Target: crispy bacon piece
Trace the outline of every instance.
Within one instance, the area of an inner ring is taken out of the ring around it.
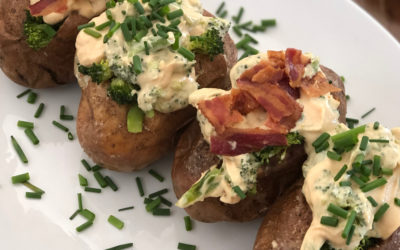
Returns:
[[[40,0],[40,1],[34,4],[29,7],[31,15],[36,16],[44,16],[48,14],[56,12],[57,13],[61,13],[67,10],[68,8],[67,4],[67,0]]]
[[[294,49],[292,48],[288,48],[285,53],[285,66],[286,74],[289,76],[290,82],[291,87],[295,88],[296,87],[300,87],[302,82],[301,82],[303,74],[304,74],[304,69],[307,64],[310,63],[310,59],[304,56],[303,55],[301,50]]]
[[[309,79],[303,79],[303,84],[301,85],[301,89],[303,90],[305,94],[311,97],[318,97],[325,94],[332,92],[339,92],[342,90],[341,89],[329,83],[325,76],[320,72],[318,72],[313,78]]]
[[[233,110],[237,110],[240,114],[245,115],[256,109],[260,107],[260,104],[246,91],[241,90],[237,89],[232,89],[231,92],[233,104],[232,108]]]

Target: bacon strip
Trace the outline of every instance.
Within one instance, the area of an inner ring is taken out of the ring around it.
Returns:
[[[67,0],[40,0],[40,1],[29,7],[31,15],[36,16],[44,16],[48,14],[56,12],[57,13],[61,13],[67,10],[68,8],[67,4]]]
[[[318,97],[325,94],[332,92],[339,92],[342,90],[341,89],[329,83],[325,76],[320,72],[318,72],[313,78],[309,79],[303,79],[303,83],[300,88],[303,90],[305,94],[311,97]]]
[[[307,64],[310,63],[310,59],[304,56],[303,55],[301,50],[294,49],[292,48],[288,48],[285,53],[285,66],[286,74],[289,76],[290,82],[291,87],[295,88],[296,87],[300,87],[303,74],[304,74],[304,69]]]

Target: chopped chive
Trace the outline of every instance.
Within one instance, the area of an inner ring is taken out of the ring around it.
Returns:
[[[338,172],[334,178],[334,181],[338,181],[345,172],[347,169],[348,168],[347,165],[344,165]]]
[[[77,194],[78,200],[78,207],[81,212],[83,210],[82,199],[82,194],[80,193]]]
[[[99,165],[97,164],[93,166],[92,169],[93,172],[97,171],[102,170],[102,167]]]
[[[95,38],[100,38],[102,36],[101,33],[98,32],[92,29],[87,28],[83,30],[86,34]]]
[[[174,19],[176,20],[172,20],[170,23],[169,27],[177,27],[180,23],[181,21],[178,19]]]
[[[175,33],[174,36],[175,40],[173,45],[172,43],[172,48],[173,50],[177,50],[179,47],[179,40],[181,36],[181,34],[179,33]]]
[[[262,32],[266,31],[266,28],[268,27],[260,25],[255,25],[254,27],[253,25],[252,31],[255,32],[262,31]]]
[[[87,192],[101,193],[101,189],[89,187],[85,187],[85,189],[83,189]]]
[[[144,200],[144,204],[146,204],[146,205],[152,202],[153,200],[149,198],[145,198]],[[161,198],[160,197],[160,199],[161,199]]]
[[[137,55],[136,54],[133,58],[133,66],[135,74],[138,75],[141,73],[142,73],[142,69],[141,60],[139,56]]]
[[[157,36],[157,33],[153,27],[151,30],[151,31],[154,36]]]
[[[182,9],[178,9],[178,10],[171,12],[167,14],[167,18],[168,20],[172,20],[179,17],[183,16],[183,12]]]
[[[344,83],[345,81],[345,77],[344,76],[340,76],[341,81]]]
[[[13,184],[22,183],[23,183],[29,180],[30,178],[30,177],[29,173],[23,173],[25,174],[15,175],[17,176],[12,176],[11,179]]]
[[[153,193],[149,194],[149,198],[153,198],[159,196],[168,192],[168,189],[166,188],[163,189]]]
[[[65,114],[65,109],[66,109],[64,105],[61,105],[60,108],[60,117]]]
[[[350,214],[348,218],[344,229],[342,233],[342,237],[345,238],[347,238],[350,232],[352,226],[355,220],[356,216],[356,213],[353,209],[350,213]]]
[[[17,153],[17,154],[22,162],[24,163],[28,163],[28,160],[22,149],[16,140],[13,136],[11,136],[11,140],[14,148]]]
[[[251,42],[251,38],[247,36],[246,36],[242,39],[237,43],[236,42],[236,46],[235,44],[236,48],[241,49],[239,48],[244,48],[244,46]]]
[[[136,182],[139,192],[140,196],[142,197],[144,196],[144,192],[142,184],[140,177],[136,177]]]
[[[365,183],[366,183],[371,179],[369,177],[364,175],[360,175],[359,179],[361,180]]]
[[[139,16],[140,21],[142,21],[147,28],[149,28],[153,26],[149,19],[145,16]]]
[[[144,42],[145,51],[146,55],[149,55],[150,51],[149,52],[149,47],[147,41]]]
[[[113,18],[112,14],[110,10],[106,10],[105,12],[107,17],[110,21],[114,19]]]
[[[141,15],[145,13],[145,11],[142,5],[139,1],[136,1],[134,4],[134,6],[137,12]]]
[[[353,164],[352,162],[352,167],[355,168],[360,169],[365,156],[363,153],[359,153],[354,159]]]
[[[361,189],[363,192],[367,192],[379,187],[386,184],[387,182],[388,181],[384,178],[382,177],[380,178],[379,178],[369,183],[368,183],[361,187]]]
[[[367,198],[369,202],[370,202],[373,207],[377,207],[378,205],[378,204],[375,199],[371,196],[368,196]]]
[[[160,205],[161,201],[160,197],[157,197],[157,198],[146,205],[146,211],[151,212]]]
[[[365,131],[365,124],[361,126],[357,127],[341,133],[332,136],[331,139],[334,144],[334,148],[338,150],[348,151],[354,147],[354,146],[358,141],[358,134],[366,132]]]
[[[81,162],[86,169],[87,171],[91,171],[91,168],[88,162],[84,159],[82,159]]]
[[[253,22],[252,21],[248,21],[248,22],[243,23],[238,26],[241,28],[245,28],[250,26],[250,24],[251,26]]]
[[[265,27],[274,26],[276,26],[276,19],[263,19],[265,20],[261,20],[261,25]]]
[[[64,115],[60,115],[60,120],[73,120],[74,118],[74,116],[72,115],[68,115],[62,114]]]
[[[353,225],[352,225],[347,238],[346,241],[346,245],[349,245],[351,242],[351,240],[353,236],[355,230],[355,226]]]
[[[43,193],[31,192],[26,192],[25,195],[26,193],[26,198],[39,199],[41,199],[41,197]]]
[[[318,153],[319,153],[328,149],[329,147],[329,143],[330,142],[326,141],[319,147],[315,148],[315,152]]]
[[[37,98],[37,94],[34,92],[30,92],[28,96],[27,101],[28,103],[33,104],[35,103]]]
[[[53,125],[66,132],[69,132],[69,129],[63,125],[58,122],[54,120],[52,122]]]
[[[216,12],[217,15],[220,14],[220,13],[223,9],[225,5],[225,2],[222,2],[219,6]]]
[[[27,187],[33,191],[37,193],[44,193],[46,192],[36,186],[32,184],[28,181],[26,181],[22,183],[23,185]]]
[[[109,21],[111,20],[107,21],[95,27],[96,30],[100,31],[111,25],[111,21]]]
[[[161,200],[161,204],[162,203],[167,206],[170,207],[172,206],[172,202],[171,202],[163,197],[164,196],[159,196]]]
[[[369,137],[367,136],[363,136],[361,141],[359,149],[362,151],[365,151],[367,147],[369,139]]]
[[[186,231],[191,231],[192,229],[192,224],[190,216],[186,216],[184,217],[185,227]]]
[[[328,158],[329,158],[336,161],[340,161],[342,160],[342,156],[338,154],[337,153],[332,151],[328,151],[327,154]]]
[[[339,181],[339,186],[343,187],[347,186],[351,186],[351,182],[349,181],[341,181],[340,183]]]
[[[396,197],[395,199],[394,197],[394,201],[395,205],[400,206],[400,199]]]
[[[227,10],[225,10],[218,16],[221,18],[225,18],[226,17],[228,13]]]
[[[242,8],[241,6],[238,13],[235,17],[232,17],[232,18],[236,24],[240,23],[240,21],[242,17],[244,10],[243,6]]]
[[[389,143],[389,140],[385,139],[370,139],[369,142],[374,143]]]
[[[360,186],[364,186],[365,184],[365,182],[363,181],[355,175],[351,175],[351,176],[350,178]]]
[[[103,43],[107,43],[107,42],[120,27],[121,25],[121,23],[117,22],[116,22],[114,26],[111,28],[110,29],[106,35],[104,36]]]
[[[258,41],[254,38],[248,34],[243,35],[251,40],[249,41],[253,43],[255,44],[258,44]]]
[[[375,121],[377,122],[374,122],[373,128],[376,130],[378,129],[380,124],[378,123],[380,122]]]
[[[108,185],[113,191],[117,191],[118,189],[118,187],[109,176],[105,176],[104,178]]]
[[[179,53],[189,61],[193,61],[195,58],[195,54],[183,47],[181,47],[177,49],[178,54]]]
[[[379,176],[381,170],[381,166],[380,162],[381,158],[379,155],[375,155],[373,159],[373,175],[378,176]]]
[[[329,216],[322,216],[320,222],[323,226],[324,225],[332,227],[337,227],[338,223],[338,218]]]
[[[163,178],[159,173],[152,169],[151,168],[148,172],[148,173],[161,182],[165,181],[164,180],[164,176]]]
[[[369,165],[373,163],[373,161],[371,160],[364,160],[362,163],[362,165]]]
[[[350,100],[350,96],[348,95],[344,96],[346,97],[346,100]]]
[[[95,214],[89,210],[87,209],[82,209],[79,214],[86,218],[86,219],[90,221],[94,221],[95,217]]]
[[[375,107],[373,108],[361,116],[361,118],[364,118],[370,114],[374,111],[375,111],[376,108]]]
[[[93,174],[96,180],[101,187],[104,188],[108,186],[107,182],[104,178],[102,174],[98,171],[95,171],[94,174]]]
[[[183,243],[179,242],[177,248],[177,249],[182,250],[196,250],[196,246],[194,245]]]
[[[40,104],[34,115],[35,118],[39,118],[40,117],[42,112],[44,108],[44,103],[40,103]]]
[[[259,52],[258,50],[247,44],[245,44],[244,46],[243,44],[243,49],[248,53],[252,55],[258,54]]]
[[[242,190],[239,186],[236,186],[232,188],[237,195],[242,199],[246,198],[246,196]]]
[[[90,227],[91,225],[92,227],[93,222],[89,220],[89,221],[86,222],[77,227],[76,230],[77,232],[81,232]]]
[[[153,215],[158,216],[168,216],[172,213],[171,212],[169,208],[155,208],[152,212]]]
[[[78,209],[68,218],[71,220],[72,220],[79,214],[80,210]]]
[[[388,209],[390,207],[388,203],[384,203],[377,211],[374,216],[374,222],[375,222],[379,221]]]
[[[372,169],[365,165],[362,165],[361,168],[361,173],[366,176],[369,177],[371,175]]]
[[[133,243],[127,243],[125,244],[118,245],[110,248],[105,249],[108,250],[121,250],[132,247],[133,245]]]
[[[349,123],[358,124],[359,122],[359,120],[358,119],[350,118],[346,117],[346,122]]]
[[[381,173],[384,175],[388,175],[389,176],[393,175],[393,169],[387,168],[381,168]]]
[[[134,206],[128,206],[130,207],[126,207],[118,209],[119,212],[129,210],[134,209]]]
[[[176,0],[161,0],[159,3],[160,6],[164,6],[169,4],[172,3],[176,2]]]
[[[239,27],[237,26],[233,26],[233,30],[237,36],[241,37],[243,35]]]
[[[119,219],[116,217],[112,215],[111,214],[108,218],[108,222],[112,225],[118,229],[122,229],[124,226],[124,222]]]
[[[68,132],[68,136],[67,134],[69,140],[73,140],[74,138],[73,134],[70,132]]]
[[[313,147],[317,148],[319,147],[330,138],[330,134],[329,134],[325,132],[321,134],[312,144]]]
[[[353,129],[354,127],[354,123],[350,122],[347,122],[347,125],[349,129]]]
[[[88,182],[86,178],[80,174],[78,174],[78,175],[80,186],[88,186]]]
[[[168,34],[162,30],[160,29],[158,29],[157,32],[158,35],[163,38],[167,39],[168,38]]]
[[[18,98],[20,98],[24,96],[32,91],[31,89],[28,89],[24,91],[16,96]]]
[[[39,140],[34,133],[32,129],[28,128],[24,130],[24,131],[27,136],[31,141],[34,145],[35,145],[39,144]]]
[[[19,120],[17,123],[17,125],[18,127],[27,128],[33,129],[34,127],[34,123],[32,122],[23,121]]]
[[[333,214],[343,218],[346,219],[348,214],[348,213],[349,212],[344,209],[340,207],[335,205],[332,203],[331,202],[328,206],[327,210]]]
[[[153,12],[152,15],[152,17],[158,20],[162,23],[165,23],[166,22],[165,18],[164,18],[156,12]]]
[[[93,27],[95,26],[95,22],[92,22],[88,23],[80,25],[77,27],[78,31],[82,30],[83,29]]]

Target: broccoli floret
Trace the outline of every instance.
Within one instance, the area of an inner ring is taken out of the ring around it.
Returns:
[[[119,104],[128,104],[136,102],[136,98],[135,89],[133,85],[129,83],[127,83],[120,78],[115,78],[111,81],[111,85],[108,89],[108,94],[113,100]]]
[[[83,74],[91,77],[92,81],[98,83],[98,84],[106,81],[110,79],[113,75],[113,74],[106,60],[103,60],[99,63],[93,63],[93,65],[89,67],[88,67],[81,65],[78,66],[78,71]]]
[[[33,17],[27,9],[26,12],[26,20],[24,24],[24,35],[26,36],[26,40],[29,46],[35,50],[39,50],[41,48],[46,47],[57,33],[56,28],[48,24],[44,23],[43,18],[41,17]]]
[[[375,245],[379,240],[380,239],[375,238],[367,237],[369,236],[364,236],[364,237],[360,242],[360,244],[353,250],[367,250],[371,247]],[[321,246],[320,250],[336,250],[336,249],[330,246],[329,242],[326,241],[322,247]]]
[[[206,32],[199,36],[191,36],[190,39],[189,49],[194,52],[197,53],[209,55],[212,61],[214,56],[224,53],[224,44],[223,39],[229,28],[230,24],[222,19],[217,18],[213,18],[208,24]]]

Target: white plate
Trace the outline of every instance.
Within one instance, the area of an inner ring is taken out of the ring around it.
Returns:
[[[67,249],[103,249],[127,242],[134,242],[134,249],[176,249],[179,241],[197,245],[199,250],[210,249],[251,249],[261,220],[243,224],[229,223],[208,224],[195,222],[193,231],[185,232],[183,218],[185,214],[184,210],[173,207],[171,217],[154,217],[144,210],[143,199],[139,197],[135,182],[136,175],[142,177],[146,194],[153,192],[166,187],[171,191],[165,197],[176,202],[172,189],[170,178],[171,155],[151,166],[167,178],[162,184],[149,175],[146,170],[130,174],[124,174],[103,170],[106,174],[111,176],[120,188],[117,193],[107,188],[100,194],[83,192],[78,182],[77,174],[81,173],[88,178],[91,186],[97,186],[93,176],[82,167],[80,160],[87,157],[82,151],[77,140],[68,141],[66,134],[53,126],[50,121],[57,120],[60,104],[67,105],[69,113],[76,114],[80,96],[80,91],[76,84],[55,89],[45,90],[38,90],[39,98],[35,105],[27,104],[26,98],[18,99],[14,97],[25,89],[12,83],[4,75],[0,74],[1,89],[0,94],[0,123],[1,127],[0,142],[0,235],[1,249],[38,249],[42,250]],[[262,51],[269,49],[278,50],[293,47],[312,52],[320,57],[322,63],[334,69],[337,73],[346,77],[346,88],[351,97],[349,104],[349,116],[358,118],[373,106],[377,110],[361,122],[380,121],[388,127],[400,125],[400,116],[398,112],[400,105],[400,76],[399,72],[400,58],[400,45],[380,25],[352,2],[343,0],[329,1],[310,0],[282,1],[251,0],[245,3],[246,10],[243,19],[259,20],[265,18],[277,18],[278,26],[270,29],[264,34],[254,35],[260,42],[258,48]],[[44,189],[46,193],[41,200],[29,200],[24,197],[27,187],[11,184],[10,177],[25,172],[29,172],[33,183]],[[75,228],[85,220],[79,216],[71,222],[68,218],[77,208],[77,195],[80,191],[83,195],[83,202],[85,207],[95,212],[96,218],[92,227],[81,233],[76,233]],[[35,131],[41,141],[39,146],[33,146],[24,134],[23,130],[15,126],[18,120],[35,121]],[[10,135],[16,137],[29,159],[29,165],[22,164],[11,145]],[[108,223],[107,219],[110,213],[125,221],[125,228],[118,230]],[[244,1],[232,0],[227,3],[230,16],[235,14]],[[46,107],[40,119],[34,119],[33,115],[40,102],[46,103]],[[212,11],[216,10],[220,1],[204,0],[205,8]],[[136,209],[118,213],[118,208],[134,205]],[[75,122],[62,122],[66,125],[75,133]]]

